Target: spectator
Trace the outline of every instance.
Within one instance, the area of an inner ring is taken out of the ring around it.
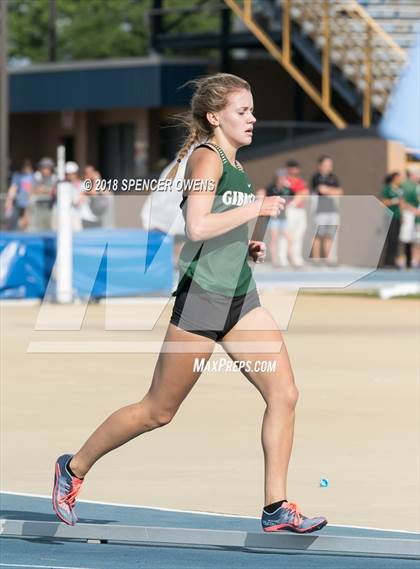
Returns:
[[[54,173],[54,161],[50,158],[46,157],[41,160],[38,165],[38,169],[34,175],[34,190],[31,197],[30,204],[30,231],[46,231],[51,230],[51,213],[53,198],[56,192],[57,179]]]
[[[384,264],[385,267],[390,267],[395,268],[398,251],[399,237],[401,225],[401,216],[400,205],[403,192],[400,186],[402,180],[400,172],[394,172],[386,176],[382,193],[382,201],[392,213],[392,218],[388,233],[386,244],[386,250]]]
[[[87,165],[84,170],[84,180],[89,180],[91,183],[91,189],[83,191],[86,198],[86,205],[83,206],[84,216],[82,220],[83,226],[85,228],[93,228],[102,227],[104,218],[109,208],[111,196],[108,191],[101,191],[98,186],[101,179],[100,173],[91,165]]]
[[[300,164],[295,160],[291,159],[286,164],[287,172],[286,185],[291,191],[294,197],[287,206],[286,215],[289,233],[291,234],[291,248],[290,255],[292,263],[295,267],[301,267],[304,265],[303,254],[303,242],[305,233],[307,226],[307,216],[305,206],[305,195],[309,194],[305,181],[300,176]]]
[[[406,267],[419,266],[420,238],[420,195],[419,172],[415,170],[407,170],[406,180],[400,185],[403,193],[400,205],[401,207],[401,226],[399,235],[399,239],[404,249]]]
[[[316,209],[315,220],[317,227],[317,233],[314,240],[312,251],[312,259],[316,261],[323,259],[329,264],[334,264],[336,260],[332,256],[332,250],[333,240],[340,222],[339,216],[337,198],[332,196],[338,196],[344,194],[339,181],[333,171],[333,162],[331,157],[324,155],[319,158],[317,171],[313,176],[311,180],[311,190],[313,194],[318,196]]]
[[[6,228],[11,231],[20,230],[25,231],[28,227],[30,219],[29,216],[29,208],[31,195],[34,189],[34,175],[31,160],[24,160],[20,171],[13,174],[10,186],[7,193],[5,203],[5,208]]]
[[[93,165],[86,165],[84,169],[84,173],[83,178],[84,180],[88,179],[92,181],[97,179],[101,180],[101,177],[99,173]]]
[[[82,216],[81,209],[82,205],[86,200],[86,196],[84,196],[82,189],[82,182],[79,175],[79,168],[78,163],[71,161],[65,163],[65,180],[71,184],[71,218],[73,231],[79,231],[83,228],[82,223]],[[52,216],[52,226],[55,231],[57,228],[57,203],[55,203],[53,207]]]
[[[270,254],[272,265],[277,268],[286,267],[289,263],[288,258],[292,249],[292,240],[290,232],[288,229],[288,222],[285,210],[282,210],[278,216],[270,219],[269,223],[270,249]],[[285,197],[293,195],[292,190],[288,187],[287,180],[287,173],[285,169],[280,169],[275,172],[273,183],[268,186],[257,191],[257,197],[272,196],[280,196]]]

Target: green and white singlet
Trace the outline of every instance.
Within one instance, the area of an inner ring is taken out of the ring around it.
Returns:
[[[202,241],[191,241],[186,234],[186,241],[182,249],[179,260],[180,278],[177,289],[173,294],[175,296],[183,290],[191,280],[207,291],[231,297],[243,295],[255,289],[256,285],[248,261],[248,250],[249,236],[248,223],[245,223],[219,236]],[[244,206],[255,200],[255,194],[249,179],[244,171],[230,163],[221,147],[213,143],[205,143],[199,146],[206,146],[217,152],[222,160],[223,172],[218,184],[212,206],[211,213],[219,213]],[[183,211],[184,221],[187,214],[188,198],[184,197],[180,205]]]

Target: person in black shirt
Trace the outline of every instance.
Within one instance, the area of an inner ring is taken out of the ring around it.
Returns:
[[[323,155],[318,160],[318,170],[313,176],[311,180],[311,193],[318,196],[315,220],[317,227],[317,232],[314,240],[311,257],[315,260],[325,259],[328,264],[333,264],[335,261],[331,255],[333,240],[339,224],[338,200],[335,196],[343,195],[343,191],[338,180],[333,171],[333,162],[330,157]],[[323,255],[321,258],[321,245]]]

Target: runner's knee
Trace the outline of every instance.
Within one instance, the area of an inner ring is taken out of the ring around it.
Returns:
[[[161,410],[162,411],[156,411],[152,416],[152,420],[156,427],[161,427],[166,425],[170,423],[173,418],[175,414],[170,412]]]
[[[267,397],[267,404],[272,407],[279,405],[283,407],[286,406],[292,410],[296,407],[299,396],[299,392],[295,384],[285,386],[280,386],[275,389],[270,390]]]
[[[176,413],[177,409],[171,408],[155,402],[151,401],[146,401],[148,420],[151,428],[156,428],[164,426],[171,422]]]

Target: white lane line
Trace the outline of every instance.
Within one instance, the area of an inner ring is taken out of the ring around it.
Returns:
[[[9,567],[20,568],[43,569],[92,569],[94,568],[67,566],[45,565],[20,564],[8,563],[0,563],[0,567]]]
[[[260,517],[234,514],[219,513],[200,511],[194,510],[196,511],[159,507],[155,507],[140,505],[121,503],[107,502],[91,500],[78,500],[78,503],[98,504],[98,505],[119,507],[126,508],[140,508],[144,509],[179,513],[203,515],[208,516],[225,517],[260,520]],[[418,535],[420,535],[417,531],[364,526],[339,524],[328,524],[328,528],[340,527],[338,528],[361,529],[385,532],[391,532]],[[22,496],[41,498],[51,500],[51,496],[2,490],[0,494],[8,494]]]
[[[30,307],[38,305],[42,304],[41,303],[41,299],[3,299],[1,300],[0,301],[0,307],[6,307],[4,308],[11,307]]]
[[[96,504],[104,506],[109,506],[127,508],[139,508],[158,511],[192,514],[203,515],[208,516],[227,517],[247,519],[261,519],[258,517],[234,514],[218,513],[193,510],[195,511],[160,507],[155,507],[140,505],[121,503],[107,502],[83,499],[76,502],[81,503]],[[51,500],[51,496],[19,492],[6,491],[4,489],[0,494],[6,494],[29,497],[39,498]]]

